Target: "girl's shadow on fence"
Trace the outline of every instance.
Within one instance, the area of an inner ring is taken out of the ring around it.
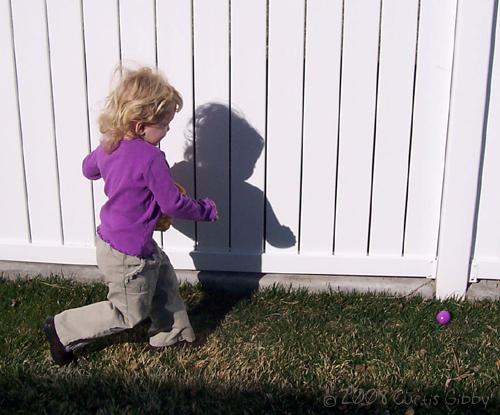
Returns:
[[[254,175],[256,165],[264,149],[264,139],[245,119],[242,115],[222,104],[210,103],[196,108],[193,128],[186,133],[187,143],[184,153],[184,160],[171,166],[172,178],[184,186],[191,197],[210,197],[216,202],[219,214],[219,221],[215,223],[198,223],[196,227],[191,221],[175,220],[173,226],[196,243],[196,250],[191,253],[196,269],[200,271],[198,277],[204,291],[203,300],[190,311],[196,330],[198,325],[212,331],[237,302],[250,296],[258,287],[262,272],[262,255],[266,241],[272,246],[283,248],[296,245],[296,237],[288,226],[281,225],[263,191],[247,181]],[[215,255],[224,263],[220,268],[251,272],[248,277],[226,272],[212,271]],[[264,174],[260,170],[258,180],[264,186]],[[221,291],[226,293],[221,299]]]

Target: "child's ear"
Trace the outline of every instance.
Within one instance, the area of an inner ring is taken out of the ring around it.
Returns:
[[[144,123],[140,122],[136,122],[135,127],[135,131],[139,136],[143,136],[144,135],[145,127]]]

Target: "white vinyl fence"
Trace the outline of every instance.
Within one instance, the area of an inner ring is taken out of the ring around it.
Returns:
[[[91,183],[81,175],[81,160],[100,143],[96,119],[110,86],[112,72],[118,63],[158,66],[183,95],[185,105],[162,144],[176,180],[186,186],[191,196],[214,198],[221,217],[216,224],[178,221],[175,228],[155,235],[176,268],[332,275],[371,275],[437,278],[438,297],[463,294],[469,281],[500,278],[500,197],[497,180],[500,176],[500,54],[497,39],[497,0],[0,0],[1,181],[0,260],[77,264],[95,264],[94,235],[104,197],[103,182]]]

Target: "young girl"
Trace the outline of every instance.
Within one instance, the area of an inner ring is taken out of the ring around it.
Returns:
[[[100,132],[104,135],[100,145],[83,160],[83,175],[92,180],[104,179],[107,199],[100,212],[101,225],[97,228],[96,243],[97,264],[108,287],[107,300],[82,307],[68,310],[47,319],[43,328],[48,340],[52,357],[57,364],[66,365],[75,359],[73,351],[95,339],[133,327],[148,317],[152,320],[148,333],[150,346],[161,348],[183,341],[193,343],[195,336],[178,289],[178,282],[173,268],[167,256],[157,245],[152,237],[158,219],[163,216],[201,221],[213,221],[218,218],[215,203],[209,199],[194,200],[181,193],[172,179],[165,155],[157,146],[169,130],[169,124],[182,106],[182,99],[178,92],[158,73],[148,67],[133,71],[124,69],[120,82],[107,99],[105,109],[99,119]]]

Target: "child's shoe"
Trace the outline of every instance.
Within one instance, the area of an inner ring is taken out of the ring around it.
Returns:
[[[191,331],[192,336],[189,340],[182,336],[177,342],[163,346],[156,345],[149,343],[148,348],[151,351],[155,352],[159,352],[168,348],[181,349],[191,348],[196,349],[202,347],[206,342],[206,335],[202,334],[194,335],[194,332]]]
[[[46,320],[43,326],[43,330],[46,336],[50,346],[50,352],[54,362],[60,366],[64,366],[69,364],[73,361],[76,360],[74,356],[73,351],[67,351],[63,344],[61,342],[59,338],[55,329],[54,320],[54,316],[49,316]]]

